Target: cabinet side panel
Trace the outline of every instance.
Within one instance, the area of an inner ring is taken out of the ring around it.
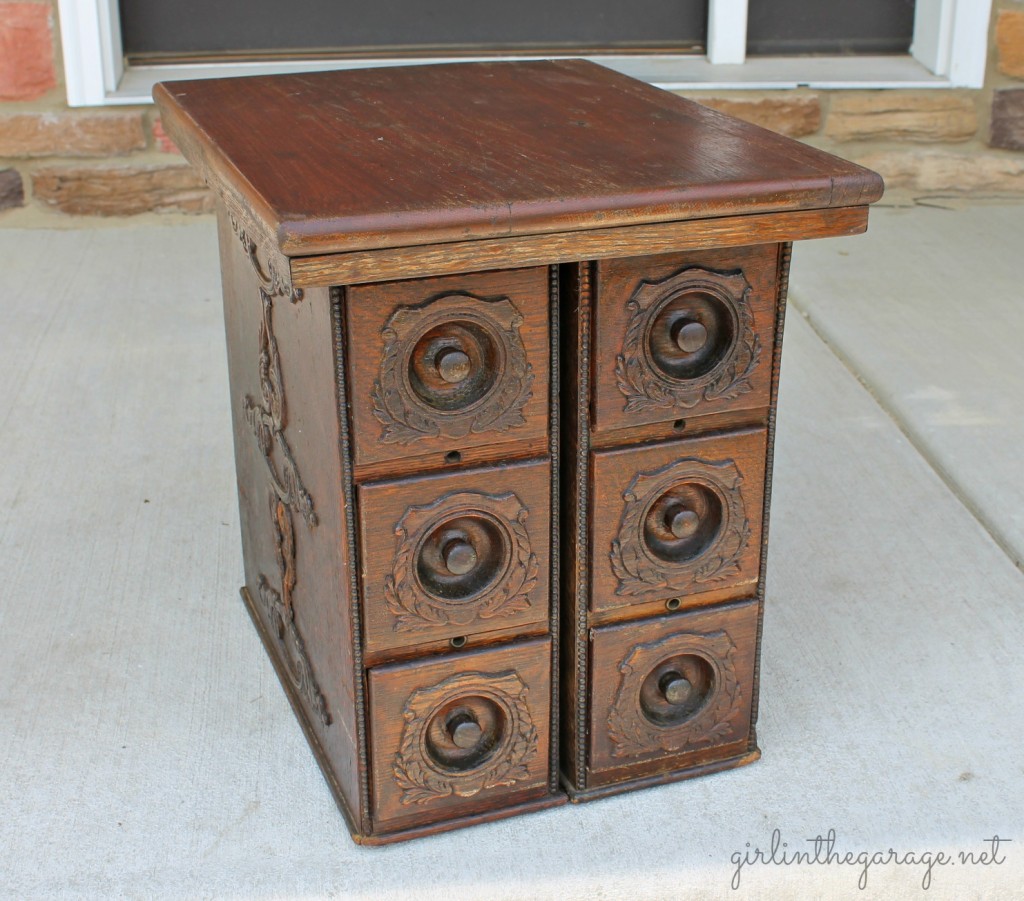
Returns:
[[[286,279],[287,261],[258,246],[222,209],[218,215],[235,448],[245,571],[245,590],[251,611],[262,626],[264,640],[322,767],[357,831],[361,814],[354,641],[350,610],[349,547],[343,496],[331,300],[329,289],[312,289],[294,296]]]
[[[762,545],[757,597],[758,601],[758,616],[756,636],[749,749],[754,750],[757,746],[756,732],[755,728],[759,713],[761,650],[765,601],[767,564],[776,420],[781,358],[792,250],[792,242],[777,244],[778,254],[777,301],[770,395],[770,406],[767,431],[763,517],[761,539]]]

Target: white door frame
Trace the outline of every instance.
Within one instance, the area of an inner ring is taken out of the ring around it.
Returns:
[[[707,57],[678,55],[592,56],[595,61],[670,89],[775,89],[805,85],[823,88],[983,87],[991,0],[917,0],[913,40],[909,56],[811,57],[768,57],[745,60],[747,0],[709,0]],[[124,66],[117,0],[58,0],[68,104],[72,107],[147,103],[154,82],[173,79],[435,62],[443,59],[333,59],[248,63]]]

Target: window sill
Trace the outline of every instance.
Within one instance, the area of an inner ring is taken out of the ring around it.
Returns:
[[[808,57],[780,57],[750,58],[741,65],[713,65],[704,57],[663,55],[641,56],[591,56],[594,61],[662,88],[687,91],[778,90],[805,87],[824,89],[907,89],[951,87],[949,79],[934,74],[910,56]],[[117,89],[106,93],[105,104],[114,105],[150,103],[153,85],[161,81],[301,72],[376,66],[452,62],[455,58],[381,58],[377,59],[330,59],[240,63],[234,62],[207,64],[143,65],[126,67]]]

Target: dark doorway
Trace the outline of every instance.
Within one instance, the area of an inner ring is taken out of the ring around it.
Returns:
[[[686,51],[700,52],[704,45],[707,23],[707,0],[517,0],[317,0],[125,0],[120,0],[123,43],[128,58],[300,56],[325,53],[386,55],[406,53],[454,55],[460,53]]]
[[[749,54],[778,55],[819,53],[832,55],[906,53],[912,40],[914,17],[914,0],[750,0],[748,11],[748,35],[747,48]]]

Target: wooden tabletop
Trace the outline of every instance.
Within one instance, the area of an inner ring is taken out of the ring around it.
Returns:
[[[584,60],[441,64],[162,83],[153,91],[168,132],[214,187],[250,214],[287,255],[295,256],[776,211],[864,205],[881,197],[882,180],[869,170]]]

